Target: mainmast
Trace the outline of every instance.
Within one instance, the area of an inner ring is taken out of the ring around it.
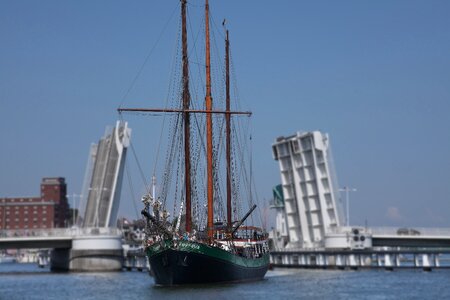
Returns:
[[[226,179],[227,187],[227,221],[228,229],[232,229],[232,214],[231,191],[231,114],[225,114],[226,122],[226,169],[227,175]],[[226,29],[226,36],[225,45],[226,55],[225,59],[226,67],[226,111],[230,113],[230,87],[229,64],[229,33]]]
[[[186,222],[185,227],[187,233],[191,231],[191,170],[190,145],[190,116],[188,111],[190,104],[189,79],[189,68],[188,59],[187,38],[186,13],[186,4],[187,0],[181,0],[182,29],[182,56],[183,70],[182,77],[183,87],[182,96],[183,100],[184,134],[185,170],[185,210]]]
[[[214,213],[213,196],[214,198],[213,189],[213,166],[212,159],[213,161],[212,144],[212,117],[211,113],[212,109],[211,84],[210,57],[210,48],[209,25],[209,4],[207,0],[205,2],[205,30],[206,56],[205,60],[206,66],[206,87],[205,108],[207,112],[206,118],[207,150],[207,192],[208,214],[207,228],[208,232],[208,237],[211,238],[213,237],[213,221]]]

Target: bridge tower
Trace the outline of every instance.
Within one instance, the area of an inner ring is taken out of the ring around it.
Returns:
[[[84,180],[90,183],[88,191],[83,191],[83,195],[87,195],[87,201],[84,216],[83,227],[115,227],[119,205],[122,181],[127,150],[130,140],[131,130],[126,122],[118,121],[112,130],[107,128],[105,135],[100,139],[99,143],[91,145],[90,160],[92,164],[86,173],[89,178]]]
[[[278,247],[287,248],[314,248],[323,247],[325,242],[325,235],[332,229],[344,225],[342,206],[339,200],[339,193],[337,180],[334,169],[329,139],[328,135],[317,131],[311,132],[298,132],[294,135],[287,137],[279,137],[272,146],[273,158],[279,162],[281,177],[281,186],[278,190],[277,205],[275,205],[277,212],[277,229]]]

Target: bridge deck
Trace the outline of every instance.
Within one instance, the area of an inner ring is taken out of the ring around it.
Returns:
[[[0,249],[10,249],[33,248],[39,249],[48,248],[72,248],[72,239],[87,236],[117,235],[121,232],[116,228],[56,228],[44,230],[42,229],[32,230],[6,230],[0,231]]]

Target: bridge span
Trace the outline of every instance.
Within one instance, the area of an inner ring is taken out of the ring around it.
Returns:
[[[450,228],[405,228],[383,227],[369,228],[372,233],[372,247],[390,247],[413,248],[446,248],[450,247]]]
[[[116,228],[66,228],[44,229],[22,230],[4,230],[0,231],[0,249],[22,249],[26,248],[39,249],[52,249],[50,262],[52,270],[91,271],[113,271],[122,269],[123,254],[122,243],[122,235],[120,230]]]
[[[50,248],[48,249],[68,248],[72,248],[73,239],[84,239],[114,236],[121,236],[121,231],[116,228],[80,228],[62,228],[44,229],[22,230],[0,230],[0,249],[24,249],[26,248],[37,249]]]

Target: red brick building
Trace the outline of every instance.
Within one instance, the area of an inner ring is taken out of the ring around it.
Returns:
[[[19,229],[34,229],[47,228],[64,227],[69,216],[69,207],[66,195],[66,188],[65,178],[59,177],[54,178],[43,178],[41,184],[41,193],[40,197],[0,198],[0,229],[12,230]]]

